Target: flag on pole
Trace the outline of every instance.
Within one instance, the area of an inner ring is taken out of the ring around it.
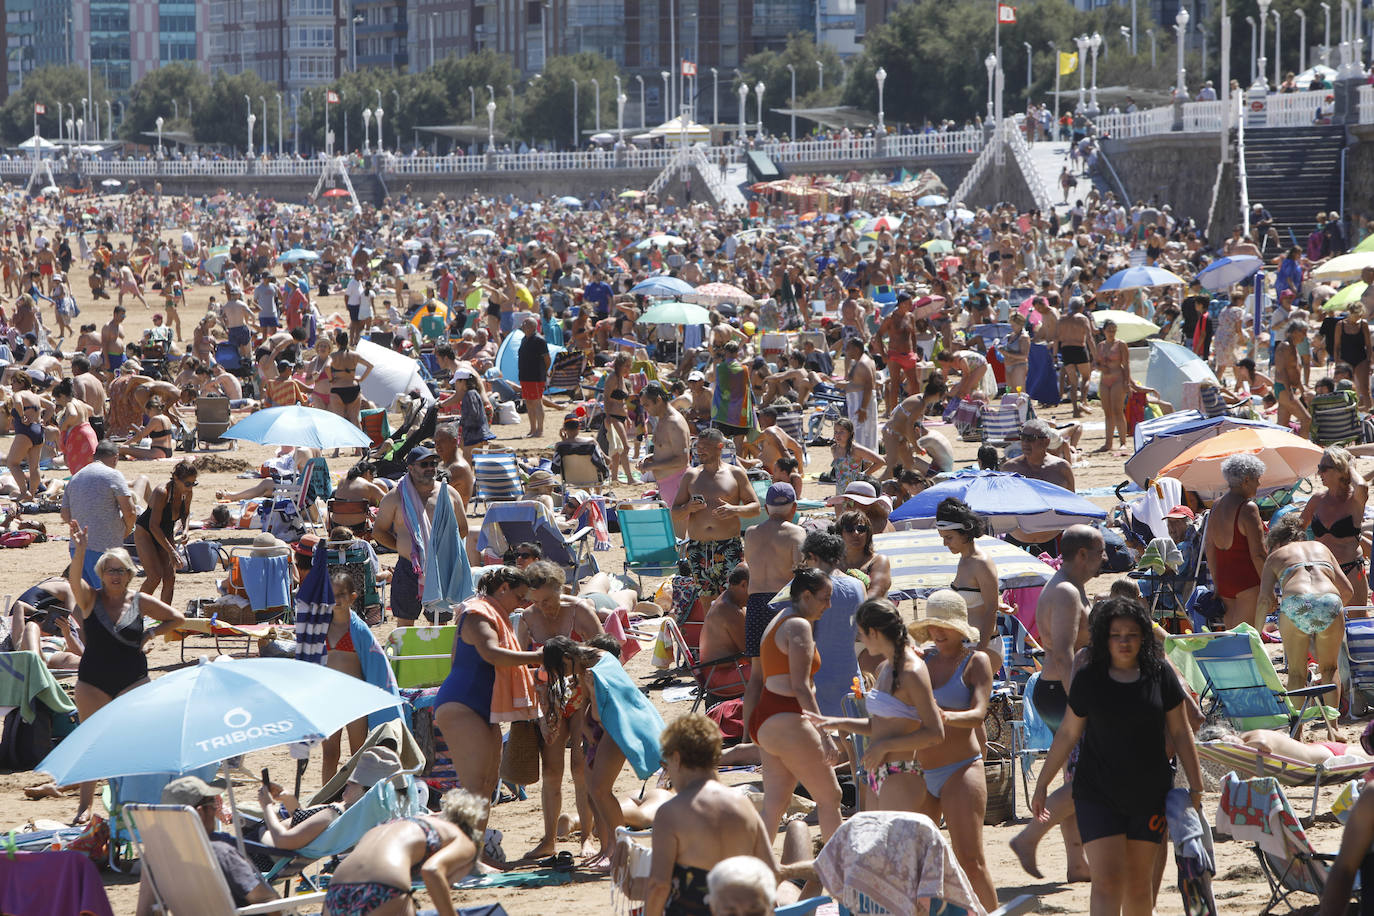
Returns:
[[[681,73],[683,76],[694,77],[697,75],[697,67],[695,61],[683,60],[681,64]]]
[[[338,104],[340,100],[338,94],[333,91],[327,91],[327,96],[326,98],[327,104]]]
[[[1078,56],[1077,52],[1059,52],[1059,75],[1068,75],[1076,72],[1078,65]]]
[[[1013,24],[1017,22],[1016,8],[1010,5],[999,3],[997,14],[999,23],[1004,24]]]
[[[35,115],[46,115],[46,106],[41,103],[34,103],[34,111]]]

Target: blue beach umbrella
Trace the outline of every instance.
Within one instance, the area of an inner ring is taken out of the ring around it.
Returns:
[[[261,410],[236,423],[224,433],[224,438],[239,439],[266,445],[285,445],[326,449],[330,448],[371,447],[371,440],[363,431],[343,417],[328,411],[296,405]]]
[[[579,208],[583,206],[582,202],[579,198],[570,196],[557,197],[556,204],[570,208]]]
[[[280,255],[277,259],[277,263],[282,263],[315,262],[320,260],[320,256],[317,252],[300,248],[293,248]]]
[[[245,753],[322,738],[375,711],[396,706],[396,697],[362,680],[319,665],[288,659],[256,658],[194,665],[171,673],[116,698],[77,727],[38,765],[60,785],[107,778],[164,773],[183,773]]]
[[[894,511],[890,518],[892,522],[910,521],[912,527],[929,528],[934,526],[937,505],[946,498],[955,497],[967,503],[973,511],[984,518],[994,534],[1019,529],[1029,532],[1057,531],[1074,524],[1091,523],[1106,518],[1106,512],[1086,499],[1066,489],[1051,483],[1008,473],[991,471],[973,471],[960,473],[916,495]]]
[[[1205,361],[1190,349],[1180,345],[1158,340],[1149,340],[1150,349],[1145,376],[1145,385],[1159,392],[1161,400],[1177,406],[1183,404],[1185,383],[1207,381],[1218,382],[1215,374]]]
[[[1176,285],[1185,285],[1185,281],[1173,272],[1160,268],[1148,266],[1139,266],[1121,270],[1107,278],[1100,287],[1100,291],[1108,291]]]
[[[942,195],[934,194],[919,197],[916,202],[918,206],[925,207],[938,207],[948,205],[948,198]]]
[[[655,276],[642,281],[631,288],[630,292],[637,295],[655,298],[676,298],[687,295],[694,291],[693,286],[678,278],[670,276]]]
[[[1238,255],[1218,259],[1197,273],[1196,278],[1203,288],[1210,292],[1224,290],[1235,284],[1249,279],[1264,266],[1261,258],[1251,255]]]

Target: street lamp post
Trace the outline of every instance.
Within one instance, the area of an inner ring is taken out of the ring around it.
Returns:
[[[1177,72],[1176,77],[1177,81],[1176,90],[1177,96],[1182,99],[1186,97],[1185,48],[1186,29],[1190,18],[1187,9],[1180,5],[1175,18],[1175,23],[1177,42]]]
[[[629,100],[624,93],[620,93],[617,97],[618,115],[618,128],[619,142],[623,149],[624,139],[624,124],[623,119],[625,103]]]
[[[993,122],[994,104],[993,96],[994,86],[994,76],[997,64],[996,55],[990,52],[984,61],[988,79],[987,87],[986,114],[986,119],[989,124]]]
[[[646,127],[647,112],[645,82],[642,74],[636,74],[635,78],[638,81],[641,92],[641,106],[640,129],[644,130]]]
[[[815,61],[818,71],[818,91],[824,91],[824,65],[823,61],[819,59]]]
[[[379,107],[374,110],[374,117],[376,124],[377,132],[378,148],[377,152],[380,153],[384,152],[383,118],[384,110]]]
[[[716,67],[711,67],[710,70],[713,81],[712,110],[712,125],[719,124],[718,97],[718,71]]]
[[[364,147],[363,152],[365,156],[370,154],[370,135],[372,112],[371,108],[364,108],[362,112],[362,116],[364,123]]]
[[[475,121],[476,114],[475,91],[475,85],[469,85],[470,101],[470,120]]]
[[[762,81],[758,81],[754,87],[757,98],[757,111],[758,115],[756,137],[761,141],[763,134],[763,100],[766,87]]]
[[[155,121],[157,132],[158,147],[157,148],[157,159],[161,160],[163,156],[162,131],[164,120],[160,115]]]
[[[283,121],[282,98],[281,93],[275,93],[276,106],[277,110],[278,142],[278,154],[280,158],[284,154],[283,143]]]
[[[496,110],[496,105],[494,101],[489,101],[486,106],[486,110],[488,115],[489,129],[489,138],[488,153],[494,152],[494,117]]]
[[[621,79],[619,75],[614,75],[613,79],[615,83],[615,97],[617,98],[623,94]]]
[[[1265,31],[1271,0],[1258,0],[1259,11],[1258,24],[1258,50],[1254,88],[1267,89],[1267,81],[1266,74],[1267,64]]]
[[[1306,13],[1304,9],[1300,8],[1296,8],[1295,13],[1300,20],[1300,27],[1299,50],[1300,55],[1299,72],[1305,72],[1307,68],[1306,24]]]
[[[1275,9],[1271,11],[1275,24],[1275,41],[1274,50],[1275,54],[1274,63],[1274,84],[1276,91],[1282,83],[1281,70],[1281,16],[1279,10]]]
[[[350,18],[350,45],[349,52],[350,70],[357,73],[356,27],[356,25],[366,20],[361,15],[354,13]]]
[[[594,87],[594,128],[596,132],[600,132],[600,114],[599,91],[599,80],[596,78],[592,78],[591,81]]]
[[[1078,98],[1076,111],[1080,113],[1086,111],[1085,96],[1085,83],[1084,74],[1086,70],[1085,61],[1090,41],[1086,35],[1081,35],[1074,40],[1078,51],[1078,64],[1077,68],[1079,76]]]
[[[750,88],[742,80],[738,85],[739,104],[738,115],[738,134],[739,138],[745,138],[747,134],[746,126],[747,96]]]
[[[664,83],[663,106],[663,124],[669,120],[670,102],[670,85],[669,81],[670,77],[670,73],[666,70],[661,70],[660,75]]]
[[[1059,52],[1056,42],[1050,40],[1048,44],[1052,51],[1052,58],[1054,62],[1055,83],[1054,100],[1053,125],[1050,135],[1051,139],[1058,140],[1060,131],[1059,117],[1060,113],[1060,88],[1061,74],[1059,60]]]
[[[574,91],[573,98],[573,141],[572,148],[575,152],[580,146],[579,99],[579,85],[576,78],[571,79]]]
[[[251,97],[247,95],[244,96],[247,108],[248,142],[248,158],[252,159],[253,153],[253,129],[256,119],[252,112]]]
[[[428,36],[429,42],[429,58],[428,62],[430,67],[435,66],[435,52],[434,48],[435,40],[435,22],[437,13],[431,12],[429,15],[429,32]]]
[[[1133,57],[1138,55],[1137,35],[1138,31],[1137,4],[1137,0],[1131,0],[1131,23],[1129,29],[1129,36],[1130,50]]]
[[[1205,82],[1208,71],[1207,38],[1206,30],[1202,22],[1198,21],[1195,26],[1199,34],[1201,57],[1201,67],[1199,77],[1200,80]]]
[[[270,155],[267,136],[268,121],[267,114],[267,105],[265,97],[260,96],[261,107],[262,111],[261,119],[262,127],[262,142],[261,149],[264,156]]]
[[[1323,2],[1320,5],[1323,10],[1325,26],[1324,27],[1324,40],[1322,48],[1322,61],[1324,66],[1330,67],[1330,38],[1331,8],[1329,3]]]
[[[1092,52],[1092,81],[1089,105],[1091,116],[1095,117],[1101,111],[1098,104],[1097,67],[1097,59],[1099,50],[1102,44],[1101,34],[1095,32],[1091,37],[1090,41]]]
[[[1157,68],[1156,43],[1155,30],[1152,28],[1145,30],[1150,41],[1151,65],[1152,70]]]
[[[1256,82],[1256,63],[1258,43],[1258,26],[1253,16],[1247,16],[1246,19],[1251,31],[1251,56],[1250,54],[1251,71],[1250,75],[1252,84]]]
[[[106,136],[107,140],[112,140],[112,126],[113,122],[112,107],[111,101],[108,98],[105,103],[107,113],[106,132]]]
[[[789,70],[791,87],[789,107],[791,111],[790,118],[790,136],[792,141],[796,142],[796,117],[795,113],[796,103],[796,74],[795,65],[789,63],[786,68]]]
[[[877,87],[878,97],[878,108],[877,112],[878,120],[878,134],[885,134],[884,86],[887,75],[886,70],[880,66],[874,74]]]
[[[399,90],[392,89],[395,105],[393,112],[395,116],[399,117],[400,109],[400,103]],[[398,155],[401,152],[402,142],[400,134],[399,125],[396,132],[397,148]],[[473,119],[475,122],[475,113]]]
[[[83,143],[87,138],[84,133],[84,125],[89,117],[89,103],[87,98],[82,98],[81,103],[83,115],[79,122],[83,127],[78,130],[79,138]]]
[[[1031,43],[1022,41],[1027,54],[1027,76],[1026,80],[1027,92],[1027,96],[1028,102],[1030,97],[1030,91],[1033,80],[1032,77],[1032,64],[1033,56]]]

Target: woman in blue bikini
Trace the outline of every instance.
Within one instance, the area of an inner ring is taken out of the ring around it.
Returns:
[[[401,818],[381,824],[367,832],[334,872],[325,899],[324,916],[412,916],[415,912],[412,885],[421,880],[439,916],[458,916],[449,892],[450,885],[466,876],[476,865],[483,842],[483,827],[487,817],[488,803],[463,789],[452,789],[443,796],[440,813]]]
[[[980,638],[979,630],[969,623],[964,599],[953,590],[939,590],[927,598],[926,613],[908,627],[914,641],[933,643],[923,654],[944,729],[943,741],[917,751],[917,758],[924,772],[926,795],[918,810],[939,823],[943,813],[955,854],[984,907],[996,909],[997,897],[983,851],[983,829],[987,790],[978,731],[986,716],[994,676],[989,654],[976,648]]]

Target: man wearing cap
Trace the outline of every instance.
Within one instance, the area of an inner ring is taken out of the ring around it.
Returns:
[[[656,383],[645,387],[640,396],[640,402],[646,413],[657,420],[654,430],[652,455],[642,460],[639,465],[641,472],[652,472],[659,489],[660,499],[669,506],[673,505],[689,463],[688,454],[691,441],[691,434],[687,421],[670,403],[667,392]]]
[[[1098,529],[1085,525],[1075,525],[1065,530],[1061,540],[1063,564],[1042,590],[1036,608],[1036,624],[1045,652],[1042,669],[1032,700],[1036,710],[1053,733],[1058,731],[1068,707],[1068,693],[1075,653],[1090,642],[1089,614],[1091,603],[1086,593],[1086,584],[1099,573],[1106,558],[1104,541]],[[1033,820],[1010,843],[1026,872],[1040,877],[1035,861],[1037,844],[1056,823],[1062,823],[1068,861],[1068,880],[1079,881],[1088,879],[1087,865],[1073,812],[1071,790],[1067,784],[1050,796],[1047,806],[1051,816],[1047,821]]]
[[[768,602],[793,579],[793,570],[801,563],[805,530],[792,522],[796,512],[796,494],[790,483],[776,482],[769,487],[764,500],[767,519],[745,532],[744,540],[744,558],[749,567],[749,589],[745,617],[745,654],[751,658],[759,657],[761,636],[775,614]]]
[[[168,783],[162,791],[161,804],[190,807],[196,814],[208,838],[211,851],[230,891],[236,908],[278,900],[279,896],[264,880],[253,864],[242,855],[232,835],[215,831],[220,796],[224,789],[207,784],[196,776],[183,776]],[[141,876],[136,916],[153,916],[155,899],[146,862]]]
[[[438,456],[434,449],[416,445],[406,456],[406,473],[397,487],[384,497],[379,507],[374,529],[375,540],[384,547],[394,550],[399,554],[392,586],[392,610],[399,626],[413,626],[420,615],[425,555],[431,548],[430,529],[441,485],[446,490],[457,512],[462,505],[461,498],[449,485],[437,483]]]
[[[724,590],[729,572],[743,557],[741,519],[752,517],[759,511],[758,499],[744,470],[736,465],[725,465],[721,459],[726,437],[717,429],[708,429],[699,436],[696,442],[699,466],[687,468],[672,507],[673,524],[680,530],[685,526],[688,539],[684,558],[700,595],[710,599]]]
[[[878,342],[875,352],[884,357],[889,375],[886,397],[886,406],[889,413],[901,399],[904,383],[907,391],[914,393],[918,390],[917,369],[918,355],[915,350],[915,336],[912,297],[908,291],[899,292],[895,310],[882,323],[876,336]],[[873,437],[871,442],[865,442],[866,447],[877,449],[876,416],[872,416]],[[857,428],[863,420],[855,415],[851,407],[850,417],[856,424],[856,441],[858,437]],[[846,385],[846,396],[849,401],[850,385]],[[853,353],[848,348],[851,342],[847,342],[846,355]],[[886,340],[886,350],[878,349]]]
[[[684,413],[694,429],[700,430],[710,423],[712,409],[713,393],[706,383],[706,377],[700,370],[693,370],[687,377],[686,383],[687,391],[677,400],[685,402],[685,406],[679,405],[680,412]]]

